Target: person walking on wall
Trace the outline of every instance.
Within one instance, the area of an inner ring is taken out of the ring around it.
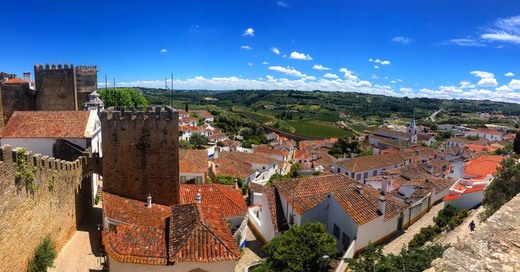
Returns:
[[[475,223],[473,219],[469,225],[469,228],[471,232],[473,232],[475,228],[476,224],[475,226]]]

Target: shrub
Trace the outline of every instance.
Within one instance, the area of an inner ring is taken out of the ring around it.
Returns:
[[[57,252],[54,244],[51,239],[48,234],[40,243],[36,249],[33,259],[29,262],[29,272],[36,272],[47,271],[47,268],[52,267],[55,259],[57,256]]]

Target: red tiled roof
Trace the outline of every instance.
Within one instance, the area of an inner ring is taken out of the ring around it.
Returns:
[[[15,78],[11,78],[4,82],[4,84],[21,84],[28,83],[28,82],[22,79],[14,77]]]
[[[489,174],[494,174],[497,168],[500,164],[500,162],[504,157],[495,155],[493,156],[483,156],[477,159],[471,161],[467,163],[466,167],[462,173],[474,176],[476,176],[472,179],[483,179]]]
[[[170,210],[169,206],[157,204],[153,204],[151,208],[147,208],[145,200],[141,201],[122,197],[106,192],[102,192],[103,204],[103,210],[105,218],[111,219],[121,223],[142,226],[160,226],[164,225],[165,220],[170,214]],[[153,201],[153,195],[152,197],[152,203]]]
[[[239,177],[243,179],[255,173],[256,172],[251,165],[245,162],[229,158],[218,158],[214,159],[215,167],[215,171],[217,176],[224,176]]]
[[[90,115],[90,111],[15,111],[2,131],[0,137],[5,138],[85,138],[88,120]]]
[[[258,154],[263,154],[272,155],[281,156],[285,157],[289,155],[289,153],[288,151],[284,149],[278,150],[272,149],[266,146],[260,146],[255,148],[254,147],[254,152]]]
[[[269,155],[262,154],[258,154],[242,152],[221,152],[219,156],[220,158],[224,158],[229,159],[240,161],[250,164],[270,165],[271,164],[277,163],[277,160],[268,156]]]
[[[240,253],[229,228],[223,219],[219,209],[212,205],[202,204],[190,204],[182,205],[172,206],[171,215],[169,221],[170,226],[169,235],[169,262],[211,262],[233,260],[238,260],[240,257]]]
[[[357,157],[349,160],[337,162],[337,165],[348,170],[350,172],[362,172],[385,167],[389,166],[403,163],[412,156],[402,152],[400,153],[380,154],[368,156],[361,157]]]
[[[451,195],[446,195],[443,199],[443,201],[447,201],[456,200],[460,198],[460,194],[455,194]]]
[[[317,205],[326,199],[331,191],[349,186],[357,182],[342,174],[338,174],[334,175],[329,175],[315,176],[285,180],[275,181],[274,184],[278,191],[294,208],[296,212],[300,215]]]
[[[236,216],[244,216],[247,212],[247,206],[240,190],[231,185],[216,184],[212,183],[212,184],[180,184],[181,204],[190,204],[195,202],[195,196],[200,189],[202,200],[202,204],[206,204],[215,205],[219,207],[222,214],[225,218]]]
[[[179,171],[189,173],[208,173],[208,155],[207,150],[191,150],[179,149]]]
[[[358,225],[362,225],[376,219],[381,215],[377,210],[379,199],[381,196],[378,190],[366,185],[362,187],[361,193],[357,192],[356,184],[353,184],[347,187],[339,189],[332,192],[335,198],[345,211]],[[385,197],[386,201],[386,205],[384,217],[384,222],[396,216],[408,208],[408,205],[400,201],[396,198],[388,194]]]
[[[102,236],[104,245],[108,255],[120,262],[150,265],[166,265],[167,263],[166,236],[163,222],[163,226],[140,226],[121,224],[116,226],[116,231],[103,231]]]

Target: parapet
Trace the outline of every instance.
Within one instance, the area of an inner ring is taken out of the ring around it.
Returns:
[[[34,154],[30,151],[26,151],[27,163],[32,167],[36,169],[46,170],[69,171],[74,171],[81,168],[82,165],[86,164],[86,160],[83,156],[73,161],[67,161],[54,158],[55,157],[43,156],[40,153]],[[10,145],[4,145],[0,147],[0,159],[1,163],[17,163],[17,154],[18,148],[12,149]]]
[[[69,66],[68,64],[61,64],[55,65],[57,64],[50,64],[52,65],[46,64],[45,66],[41,64],[35,64],[34,67],[35,71],[38,70],[56,70],[69,69]],[[73,69],[75,65],[71,64],[70,67],[70,69]]]
[[[138,119],[147,120],[151,119],[170,120],[178,121],[178,112],[172,108],[167,106],[162,107],[158,106],[156,107],[136,107],[119,107],[121,108],[110,107],[104,111],[99,113],[101,120],[140,120]]]

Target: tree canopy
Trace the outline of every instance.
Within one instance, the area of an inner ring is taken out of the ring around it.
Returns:
[[[122,106],[129,107],[148,106],[148,101],[144,97],[138,90],[131,88],[117,88],[115,89],[112,88],[108,89],[102,89],[99,93],[101,99],[104,103],[105,107],[120,107]]]
[[[206,144],[207,144],[209,140],[207,136],[203,134],[199,133],[193,133],[190,137],[189,142],[194,148],[199,149],[203,149]]]
[[[516,154],[520,154],[520,132],[517,132],[515,137],[514,139],[513,146],[513,150]]]
[[[336,241],[327,231],[323,224],[316,222],[311,222],[298,226],[293,226],[279,237],[274,238],[263,247],[267,254],[267,260],[258,268],[253,271],[284,271],[288,272],[295,271],[325,271],[329,260],[337,255]]]

